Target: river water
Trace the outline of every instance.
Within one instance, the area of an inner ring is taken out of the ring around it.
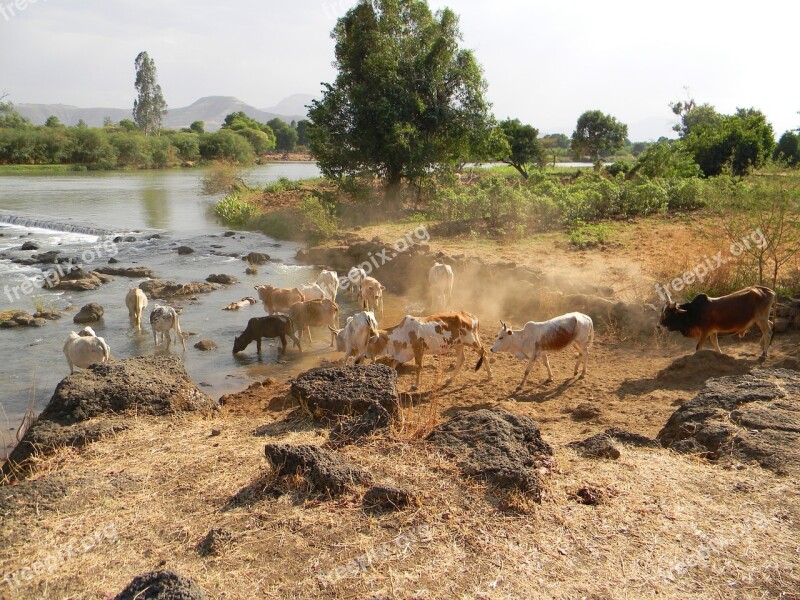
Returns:
[[[119,267],[137,265],[151,267],[161,279],[183,282],[202,280],[214,272],[234,275],[240,282],[184,303],[180,320],[183,331],[196,334],[187,338],[187,352],[173,346],[170,352],[183,358],[192,379],[213,397],[245,387],[250,381],[295,373],[317,363],[329,350],[321,332],[316,334],[314,346],[301,355],[290,349],[279,363],[276,343],[265,343],[261,358],[256,354],[255,344],[236,356],[231,353],[233,338],[243,330],[249,318],[265,314],[260,303],[237,311],[221,311],[222,306],[254,294],[253,285],[268,282],[278,286],[292,286],[315,279],[316,271],[294,264],[298,244],[278,242],[258,233],[240,232],[230,238],[222,235],[228,228],[217,222],[211,208],[216,199],[200,195],[201,170],[0,176],[0,253],[8,257],[0,260],[0,310],[15,308],[33,312],[36,302],[64,311],[95,301],[105,307],[104,319],[93,327],[108,343],[116,359],[154,352],[147,316],[155,302],[151,300],[140,333],[130,327],[124,300],[127,290],[143,280],[118,277],[93,292],[57,292],[39,289],[30,295],[23,295],[19,286],[42,272],[35,267],[18,265],[7,258],[33,255],[19,249],[28,239],[40,245],[38,251],[59,250],[64,256],[89,258],[88,267],[106,265],[113,251]],[[37,414],[45,406],[58,382],[69,373],[61,348],[69,332],[80,328],[72,322],[73,312],[66,312],[66,316],[41,328],[19,327],[0,331],[0,457],[11,442],[30,398],[34,397]],[[245,178],[252,184],[263,184],[280,178],[299,179],[319,176],[316,165],[309,163],[279,163],[254,167]],[[265,252],[274,259],[254,276],[244,274],[247,263],[227,254],[245,254],[251,251]],[[341,322],[357,309],[347,294],[339,294]],[[199,339],[213,339],[220,347],[214,352],[201,352],[192,346]],[[177,255],[177,245],[191,246],[196,252],[185,256]],[[136,237],[136,242],[110,243],[116,235]],[[161,239],[147,239],[157,232]]]

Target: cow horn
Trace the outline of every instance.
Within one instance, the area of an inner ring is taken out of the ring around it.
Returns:
[[[505,323],[501,320],[500,319],[501,326],[504,331],[507,328]]]
[[[335,329],[329,325],[328,324],[328,329],[332,332],[338,335],[338,334],[341,330],[342,329],[336,330],[338,329]]]

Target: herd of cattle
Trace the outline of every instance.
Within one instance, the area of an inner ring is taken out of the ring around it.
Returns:
[[[314,283],[294,288],[277,288],[270,285],[259,285],[255,288],[268,316],[249,319],[246,329],[234,339],[233,353],[243,352],[254,340],[260,354],[262,338],[280,338],[282,355],[286,352],[288,337],[301,353],[304,334],[311,340],[311,327],[327,327],[331,337],[330,345],[344,354],[344,366],[353,358],[356,363],[386,357],[395,366],[415,360],[417,388],[420,383],[424,355],[456,354],[456,366],[446,386],[460,373],[464,362],[464,347],[470,347],[479,357],[475,370],[485,367],[488,380],[493,376],[481,341],[478,318],[466,311],[449,309],[454,283],[454,274],[451,266],[435,262],[428,274],[430,301],[434,314],[419,317],[407,315],[395,326],[380,328],[375,314],[383,318],[383,284],[360,269],[352,268],[346,277],[348,291],[357,298],[362,311],[348,318],[344,328],[339,328],[339,308],[336,302],[341,282],[336,272],[324,269]],[[772,338],[770,315],[776,304],[776,294],[768,287],[752,286],[718,299],[701,294],[688,303],[678,304],[669,299],[661,312],[659,326],[691,338],[699,338],[696,349],[700,350],[708,338],[719,353],[718,333],[737,333],[742,337],[754,323],[761,331],[762,359],[766,358]],[[548,354],[571,347],[578,352],[573,375],[585,376],[595,329],[591,317],[579,312],[573,312],[542,322],[530,321],[517,331],[501,321],[501,328],[490,350],[494,353],[505,352],[528,362],[517,391],[524,386],[535,362],[541,356],[548,373],[548,381],[553,380]],[[109,360],[110,352],[105,341],[88,326],[79,333],[71,332],[63,347],[71,371]],[[155,305],[149,319],[156,347],[164,343],[169,350],[172,330],[186,350],[177,312],[172,307]],[[138,288],[131,288],[125,298],[133,326],[139,329],[143,313],[148,304],[147,296]],[[227,311],[257,302],[252,297],[227,306]]]

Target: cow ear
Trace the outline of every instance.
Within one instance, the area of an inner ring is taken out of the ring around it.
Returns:
[[[510,336],[514,335],[513,334],[513,332],[510,328],[508,329],[507,329],[506,333]]]

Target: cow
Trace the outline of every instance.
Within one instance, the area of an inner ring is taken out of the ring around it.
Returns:
[[[491,349],[492,353],[507,352],[513,354],[516,358],[529,360],[522,380],[515,390],[520,391],[524,386],[535,361],[541,354],[548,373],[547,384],[553,377],[548,357],[548,352],[563,350],[571,345],[578,351],[578,355],[573,375],[578,375],[578,369],[582,362],[581,379],[586,375],[589,347],[593,344],[594,330],[592,319],[587,315],[577,312],[573,312],[542,322],[529,321],[521,330],[514,330],[501,321],[501,328]]]
[[[441,355],[454,350],[457,356],[457,361],[453,374],[443,385],[449,385],[459,374],[464,362],[464,347],[471,347],[480,355],[475,371],[484,365],[487,372],[487,379],[492,379],[490,364],[485,358],[485,351],[480,340],[478,319],[473,315],[464,311],[454,311],[422,317],[415,317],[408,315],[396,326],[380,330],[369,340],[364,357],[372,359],[381,356],[388,356],[394,366],[414,359],[417,368],[416,382],[412,389],[419,388],[424,354]]]
[[[679,331],[684,337],[699,338],[695,351],[700,350],[709,337],[716,352],[722,353],[718,343],[718,333],[738,333],[741,338],[754,323],[761,331],[760,345],[762,349],[760,360],[765,360],[772,340],[772,329],[769,318],[770,312],[776,304],[776,294],[772,289],[762,286],[752,286],[718,298],[711,298],[704,294],[699,294],[691,302],[680,304],[668,300],[661,312],[659,326],[670,331]]]
[[[364,269],[357,267],[352,267],[349,271],[347,277],[351,294],[357,296],[355,297],[360,298],[361,284],[363,280],[367,277],[366,271]]]
[[[333,328],[329,329],[335,334],[335,338],[337,351],[344,353],[344,366],[347,366],[350,357],[356,358],[356,362],[360,362],[362,356],[366,351],[367,344],[371,338],[377,334],[378,325],[373,312],[362,311],[347,319],[346,327],[338,330]]]
[[[176,341],[180,340],[185,352],[186,348],[185,340],[181,331],[177,312],[174,308],[167,306],[156,305],[153,309],[150,315],[150,322],[154,339],[154,343],[157,349],[159,344],[158,335],[160,332],[162,343],[166,337],[166,349],[169,350],[171,343],[171,330],[174,330],[176,334]]]
[[[141,318],[143,313],[143,309],[148,306],[148,299],[144,292],[139,287],[135,287],[129,289],[125,300],[131,322],[134,323],[137,330],[141,330]]]
[[[328,291],[316,283],[309,283],[311,284],[302,285],[298,288],[303,295],[305,300],[323,299],[327,298],[330,299]]]
[[[237,302],[233,302],[229,304],[221,310],[229,311],[238,310],[244,307],[256,304],[257,300],[251,296],[248,296]]]
[[[338,318],[339,308],[335,303],[327,299],[318,299],[316,300],[306,301],[293,304],[288,313],[295,326],[295,330],[299,332],[299,338],[302,342],[303,334],[308,329],[309,342],[312,343],[310,327],[324,326],[328,326],[335,329],[338,327]],[[335,343],[335,334],[331,333],[331,348]]]
[[[335,303],[338,292],[339,284],[338,274],[335,271],[329,270],[323,270],[317,278],[315,282],[318,285],[326,292],[327,298]]]
[[[440,263],[437,261],[431,268],[428,274],[429,289],[431,300],[431,310],[435,311],[440,310],[442,311],[447,310],[451,299],[454,279],[453,271],[450,265]]]
[[[71,331],[63,347],[63,352],[70,368],[70,374],[74,373],[74,367],[85,368],[96,363],[103,363],[108,361],[110,356],[110,350],[103,337],[97,337],[95,333],[90,327],[86,327],[80,333],[72,332]]]
[[[294,324],[291,318],[285,315],[274,315],[249,319],[247,326],[244,332],[234,340],[233,350],[234,354],[245,350],[248,345],[256,340],[257,345],[257,352],[261,354],[262,344],[262,338],[281,338],[281,355],[285,354],[287,345],[286,336],[290,338],[301,353],[302,349],[300,342],[294,333]]]
[[[306,298],[298,288],[276,288],[271,285],[258,285],[254,287],[263,303],[264,309],[269,315],[279,312],[286,314],[291,306],[297,302],[303,302]]]
[[[384,314],[383,303],[383,292],[386,288],[374,278],[368,276],[361,280],[361,287],[359,297],[363,310],[374,312],[378,307],[382,318]]]

